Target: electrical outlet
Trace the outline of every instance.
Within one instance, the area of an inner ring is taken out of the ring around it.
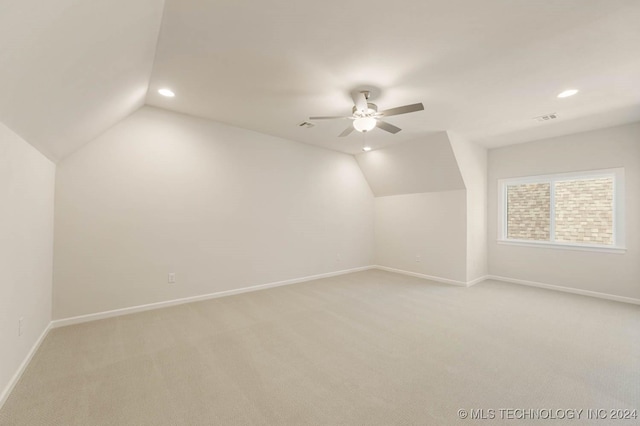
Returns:
[[[419,254],[418,253],[415,257],[415,262],[417,263],[421,263],[421,255]]]
[[[341,260],[341,256],[338,252],[338,254],[336,254],[336,262],[340,262]]]
[[[24,319],[25,318],[21,317],[18,322],[18,336],[22,336],[23,332],[23,327]]]
[[[172,284],[176,283],[176,274],[174,273],[169,273],[168,276],[168,283]]]

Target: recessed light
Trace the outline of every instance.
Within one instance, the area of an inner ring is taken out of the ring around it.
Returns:
[[[367,152],[371,151],[372,148],[368,146],[366,146],[361,149],[365,152]]]
[[[158,90],[158,93],[166,97],[174,97],[175,95],[175,94],[172,90],[165,88],[163,88]]]
[[[569,89],[562,92],[557,95],[558,98],[564,98],[572,96],[579,92],[575,89]]]

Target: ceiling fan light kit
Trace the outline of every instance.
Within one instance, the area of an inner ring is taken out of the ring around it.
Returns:
[[[353,94],[354,105],[351,116],[330,116],[310,117],[309,120],[346,119],[353,120],[352,124],[339,135],[339,137],[345,137],[352,133],[354,129],[362,133],[370,131],[377,127],[387,132],[395,134],[402,130],[398,127],[381,120],[381,118],[396,115],[404,114],[424,110],[424,107],[422,103],[407,105],[378,112],[377,105],[368,102],[370,94],[368,90],[364,90]]]
[[[353,122],[353,126],[357,131],[362,132],[367,132],[373,130],[376,126],[377,122],[375,118],[371,117],[362,117],[356,118]]]

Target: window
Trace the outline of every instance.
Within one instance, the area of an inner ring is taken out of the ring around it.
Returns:
[[[585,249],[624,251],[624,169],[605,170],[499,180],[499,212],[498,241],[504,243]]]

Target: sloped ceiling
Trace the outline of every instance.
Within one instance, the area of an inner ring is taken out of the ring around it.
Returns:
[[[376,197],[404,194],[445,191],[465,189],[465,185],[447,134],[446,132],[440,132],[426,137],[366,153],[361,153],[355,157],[373,192]]]
[[[375,101],[381,109],[423,101],[426,111],[388,118],[403,130],[395,136],[376,129],[367,135],[367,142],[375,149],[424,138],[446,129],[488,147],[510,144],[640,120],[640,54],[640,0],[587,1],[583,0],[542,1],[522,0],[328,0],[312,2],[285,0],[3,0],[0,4],[0,120],[53,159],[66,156],[145,103],[281,137],[354,154],[362,147],[362,134],[355,132],[345,138],[336,137],[350,122],[341,120],[319,122],[311,129],[296,126],[311,115],[342,115],[351,112],[350,90],[372,87]],[[532,118],[552,112],[560,114],[558,121],[539,123]],[[557,100],[557,93],[567,88],[581,89],[577,96]],[[173,99],[159,97],[156,90],[167,85],[177,93]]]
[[[3,0],[0,4],[0,120],[50,158],[57,160],[69,154],[144,104],[164,5],[164,0],[93,0],[89,1],[55,0]]]

